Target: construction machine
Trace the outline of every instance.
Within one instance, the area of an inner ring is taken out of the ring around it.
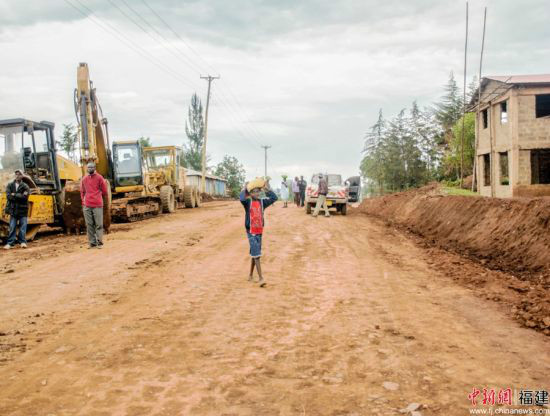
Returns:
[[[27,234],[25,238],[29,241],[33,239],[41,226],[46,225],[57,227],[65,227],[63,216],[65,201],[66,184],[72,181],[78,181],[82,175],[79,165],[57,154],[54,135],[54,123],[46,121],[35,122],[21,118],[0,121],[0,237],[4,238],[8,236],[9,228],[9,216],[4,212],[7,201],[6,188],[8,182],[14,179],[14,170],[20,170],[23,174],[23,181],[29,185],[30,190]]]
[[[161,200],[162,211],[166,213],[174,212],[177,207],[181,208],[183,207],[190,208],[199,207],[201,203],[201,198],[200,193],[197,187],[186,184],[186,176],[185,169],[182,165],[183,152],[181,148],[177,146],[158,146],[156,147],[147,147],[143,148],[143,152],[146,170],[145,181],[145,192],[149,195],[158,195]]]
[[[77,70],[77,88],[75,92],[75,108],[79,129],[80,163],[83,177],[86,173],[86,165],[90,162],[96,163],[96,171],[104,177],[108,184],[109,195],[104,200],[104,228],[108,232],[112,220],[116,222],[129,222],[143,219],[160,213],[160,196],[145,194],[144,176],[140,142],[136,141],[121,141],[113,143],[113,153],[111,153],[108,131],[108,121],[103,115],[94,87],[89,75],[89,69],[87,63],[80,63]],[[67,227],[77,229],[83,228],[84,224],[80,194],[80,181],[66,184],[66,206],[64,212],[64,220]]]

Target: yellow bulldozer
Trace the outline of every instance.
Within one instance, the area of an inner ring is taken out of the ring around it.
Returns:
[[[55,144],[54,131],[54,123],[46,121],[36,122],[21,118],[0,121],[0,237],[7,237],[9,229],[9,216],[4,213],[7,200],[6,193],[6,187],[8,182],[14,179],[14,171],[18,169],[23,172],[23,181],[29,185],[30,190],[27,235],[27,240],[32,240],[42,225],[48,225],[54,227],[65,227],[63,216],[65,201],[66,184],[72,181],[78,181],[81,176],[81,171],[78,165],[58,154]]]
[[[192,208],[199,207],[201,203],[201,196],[199,190],[195,187],[186,184],[186,176],[185,169],[182,165],[183,150],[177,146],[158,146],[154,147],[143,147],[143,153],[146,171],[145,176],[145,190],[146,194],[160,196],[162,211],[166,213],[172,213],[178,208]]]

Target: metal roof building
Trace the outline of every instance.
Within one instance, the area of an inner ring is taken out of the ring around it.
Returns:
[[[226,179],[213,175],[207,173],[205,176],[206,188],[206,193],[212,196],[226,197],[228,188]],[[186,179],[187,185],[195,186],[199,189],[201,189],[202,172],[200,172],[190,169],[186,169]]]

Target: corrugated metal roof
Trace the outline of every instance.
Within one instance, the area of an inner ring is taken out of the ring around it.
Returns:
[[[186,175],[189,176],[201,176],[202,178],[202,172],[201,172],[186,168]],[[206,173],[205,177],[210,179],[214,179],[222,181],[227,182],[227,180],[223,178],[213,175]]]
[[[481,102],[486,102],[489,100],[493,100],[502,95],[512,88],[519,85],[550,85],[550,74],[533,74],[531,75],[517,75],[495,76],[484,76],[481,81],[482,97]],[[475,111],[478,99],[478,90],[477,88],[474,94],[473,94],[470,102],[467,111]],[[485,87],[492,81],[496,81],[500,83],[490,92],[485,92]]]
[[[542,83],[546,84],[546,83],[550,84],[550,74],[534,74],[532,75],[519,75],[497,76],[487,76],[483,78],[485,78],[510,84],[535,84]]]

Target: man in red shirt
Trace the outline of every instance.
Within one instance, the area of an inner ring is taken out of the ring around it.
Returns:
[[[81,179],[80,189],[84,216],[87,228],[87,233],[90,249],[95,248],[102,248],[103,244],[102,240],[103,236],[103,197],[107,196],[107,188],[105,179],[100,174],[96,172],[96,164],[90,161],[87,165],[88,175]]]

